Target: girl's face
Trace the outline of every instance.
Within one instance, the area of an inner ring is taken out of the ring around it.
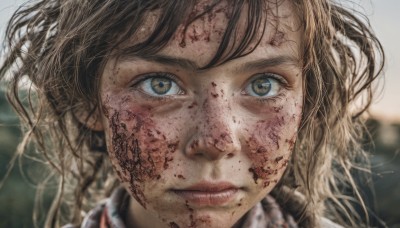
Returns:
[[[169,44],[157,54],[148,56],[130,55],[108,61],[101,79],[102,124],[105,132],[109,156],[117,174],[132,197],[126,223],[149,227],[231,227],[252,207],[270,192],[280,179],[288,163],[296,137],[302,111],[303,92],[300,53],[300,27],[290,3],[286,1],[275,9],[261,42],[251,54],[206,70],[197,70],[210,61],[219,46],[227,20],[227,5],[223,3],[216,7],[212,16],[205,14],[206,20],[200,18],[188,27],[186,33],[179,29]],[[136,42],[149,34],[157,13],[150,14],[147,23],[129,44]],[[246,15],[242,15],[240,22],[244,24]],[[279,18],[279,23],[274,19]]]

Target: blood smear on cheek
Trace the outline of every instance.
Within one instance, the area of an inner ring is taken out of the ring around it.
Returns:
[[[284,116],[279,116],[269,121],[260,121],[256,124],[255,131],[246,141],[248,150],[248,154],[247,155],[253,164],[249,170],[252,174],[255,183],[258,184],[260,180],[265,188],[272,182],[277,182],[276,176],[281,172],[281,170],[286,168],[287,163],[287,159],[283,159],[285,155],[290,153],[282,146],[285,141],[284,128],[287,127]],[[286,164],[282,166],[280,163]]]
[[[154,181],[160,179],[162,171],[169,167],[169,164],[173,159],[172,155],[177,148],[179,141],[168,141],[163,133],[155,128],[152,120],[144,115],[128,111],[124,111],[108,110],[108,113],[114,113],[109,117],[109,124],[111,131],[111,150],[109,154],[115,169],[121,181],[129,184],[129,189],[137,201],[144,207],[146,207],[146,199],[143,191],[145,182]]]

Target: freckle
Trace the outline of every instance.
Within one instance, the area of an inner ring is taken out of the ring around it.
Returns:
[[[275,107],[273,108],[276,113],[279,113],[283,108],[283,106],[279,106],[281,107]]]
[[[187,179],[182,175],[178,175],[178,178],[183,179]]]
[[[270,181],[265,181],[263,184],[264,189],[265,188],[269,186],[270,185]]]
[[[240,203],[237,204],[238,208],[239,207],[243,205]]]
[[[181,48],[185,48],[186,47],[186,43],[184,39],[182,39],[182,40],[179,44],[179,45]]]
[[[264,147],[262,146],[258,148],[256,152],[257,153],[266,153],[267,151],[268,150]]]
[[[286,167],[288,164],[289,160],[287,159],[285,160],[284,161],[282,165],[282,168]]]
[[[199,141],[198,140],[194,140],[190,147],[193,149],[194,148],[198,147],[199,143]]]
[[[187,107],[190,109],[191,109],[198,104],[197,103],[195,100],[194,102]]]
[[[214,88],[215,87],[218,85],[214,82],[211,82],[211,84]]]
[[[273,37],[270,41],[269,44],[276,47],[279,46],[285,41],[284,36],[285,38],[285,33],[284,33],[280,31],[276,31],[275,35]]]
[[[232,153],[228,153],[227,156],[229,158],[231,158],[235,155]]]
[[[283,156],[280,156],[275,159],[275,163],[277,163],[283,159]]]
[[[204,101],[202,106],[203,106],[204,109],[206,107],[208,103],[208,99],[206,98]]]
[[[219,95],[217,93],[211,92],[211,95],[215,98],[219,97]]]

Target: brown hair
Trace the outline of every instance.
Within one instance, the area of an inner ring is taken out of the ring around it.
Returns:
[[[188,25],[199,17],[211,12],[221,0],[210,0],[208,6],[195,14],[191,14],[197,1],[177,0],[173,1],[151,0],[114,1],[42,0],[22,6],[11,18],[6,33],[5,60],[0,67],[0,78],[10,75],[8,97],[21,119],[25,137],[16,156],[22,156],[26,146],[33,142],[38,152],[35,156],[42,158],[49,166],[58,184],[58,192],[47,217],[46,226],[54,227],[65,221],[80,224],[82,217],[81,211],[85,211],[100,199],[106,197],[117,184],[105,152],[104,133],[91,130],[76,117],[82,113],[88,114],[85,123],[91,120],[99,108],[98,89],[99,78],[106,62],[112,54],[120,55],[124,51],[139,53],[155,53],[165,46],[181,24]],[[284,177],[272,194],[286,193],[290,196],[295,188],[304,195],[304,207],[299,208],[298,219],[304,226],[316,223],[319,216],[326,216],[343,225],[353,225],[369,216],[351,173],[355,169],[369,169],[366,155],[359,144],[364,130],[361,115],[369,108],[373,93],[372,83],[383,70],[384,56],[381,45],[367,24],[352,12],[329,0],[292,0],[304,31],[302,47],[303,72],[305,93],[302,122],[292,159]],[[214,57],[204,68],[214,66],[250,53],[255,47],[249,48],[251,43],[258,42],[260,38],[257,34],[265,24],[263,14],[267,4],[280,4],[280,1],[256,0],[231,0],[229,18],[220,46]],[[148,12],[157,9],[160,15],[153,31],[145,40],[120,50],[120,45],[136,33]],[[247,31],[232,49],[228,44],[236,32],[240,12],[248,9]],[[365,210],[364,216],[354,213],[353,195]],[[32,85],[28,88],[21,88],[20,83],[27,78]],[[364,102],[355,102],[362,97]],[[353,192],[346,195],[348,188]]]

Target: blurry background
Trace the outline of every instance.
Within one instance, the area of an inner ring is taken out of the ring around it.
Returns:
[[[375,149],[369,143],[365,145],[372,154],[374,173],[373,177],[377,198],[376,202],[378,215],[391,227],[400,227],[400,158],[399,154],[400,150],[400,52],[400,9],[400,0],[355,0],[343,3],[357,10],[364,12],[370,19],[371,24],[381,41],[385,49],[387,57],[386,73],[385,80],[380,81],[385,87],[372,107],[370,119],[368,123],[375,145]],[[32,213],[35,188],[21,175],[17,165],[11,173],[0,192],[0,227],[32,227]],[[4,177],[10,160],[21,137],[18,125],[18,120],[8,105],[4,96],[4,91],[0,87],[0,181]],[[15,9],[25,1],[22,0],[0,0],[0,41],[2,41],[6,23]]]

